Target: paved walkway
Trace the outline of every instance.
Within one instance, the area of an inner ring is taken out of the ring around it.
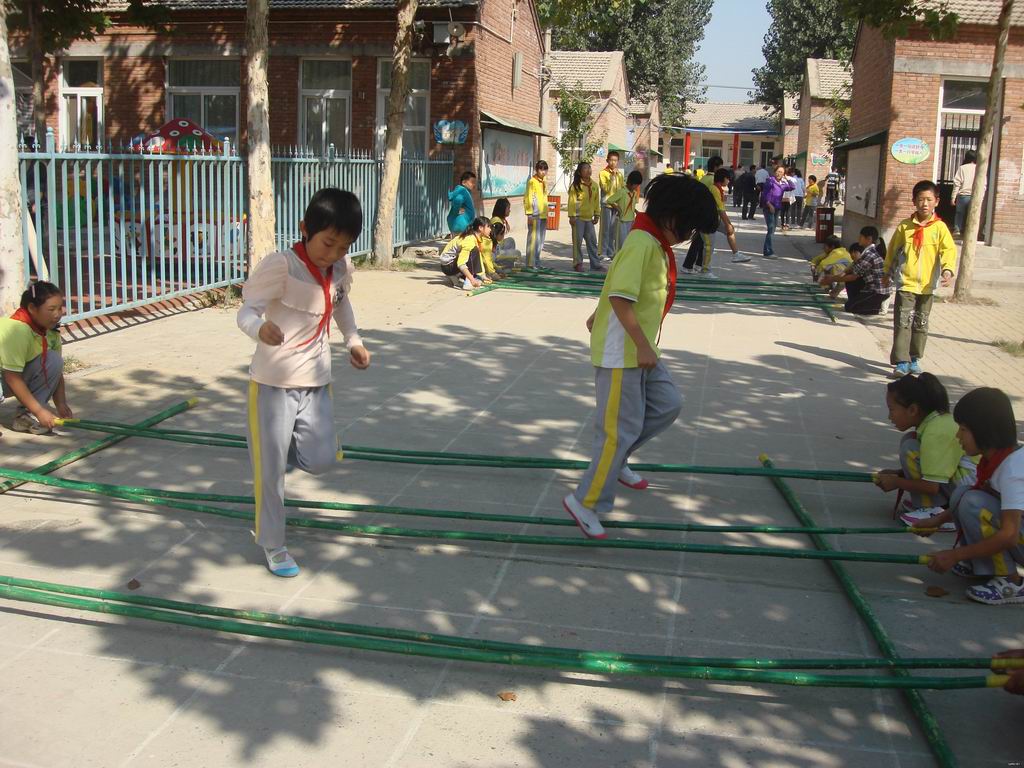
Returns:
[[[626,679],[428,660],[253,640],[112,617],[0,602],[0,765],[35,766],[468,766],[933,766],[918,725],[897,693]],[[824,564],[797,560],[348,537],[292,530],[290,545],[304,570],[296,580],[268,575],[243,523],[28,486],[6,495],[0,520],[0,573],[123,590],[135,578],[140,593],[373,624],[531,643],[661,654],[739,656],[877,656],[877,650]],[[435,268],[426,264],[411,273],[359,273],[354,297],[364,335],[375,356],[371,370],[355,373],[336,352],[335,416],[346,443],[580,458],[591,443],[592,391],[583,322],[594,302],[588,298],[496,291],[471,299],[443,285]],[[832,326],[819,312],[767,306],[683,305],[668,318],[662,340],[667,362],[687,401],[680,421],[641,452],[644,460],[753,466],[764,449],[781,465],[861,470],[894,464],[897,436],[884,415],[885,333],[851,319]],[[69,344],[66,350],[88,367],[69,379],[70,398],[81,415],[131,422],[196,393],[201,405],[169,426],[242,433],[250,342],[237,331],[232,310],[216,308],[173,316]],[[290,496],[369,503],[554,516],[576,473],[401,466],[347,460],[324,477],[289,476]],[[1024,644],[1019,608],[991,609],[965,601],[962,582],[915,566],[854,564],[849,569],[904,655],[981,655]],[[231,493],[250,492],[245,452],[130,439],[59,473],[76,479]],[[756,478],[663,475],[645,493],[623,492],[615,516],[622,519],[795,524],[792,514],[767,481]],[[1024,754],[1019,702],[995,690],[925,694],[963,766],[1005,766]],[[957,388],[997,383],[1020,396],[1022,361],[972,340],[974,329],[947,330],[959,307],[940,306],[929,362]],[[887,525],[891,500],[871,486],[798,482],[792,487],[822,524]],[[27,469],[94,437],[76,432],[44,441],[4,433],[4,464]],[[720,266],[723,277],[794,279],[806,272],[795,235],[780,236],[779,261]],[[832,536],[836,548],[921,553],[947,543],[902,536]],[[498,525],[334,512],[361,522],[551,534],[539,525]],[[754,534],[658,534],[639,538],[808,548],[805,538]],[[759,251],[760,231],[743,222],[739,237],[744,250]],[[929,584],[950,590],[941,600],[924,595]],[[1010,313],[1006,303],[963,311]],[[554,242],[551,249],[565,265],[566,244]],[[982,358],[1002,362],[982,377]]]

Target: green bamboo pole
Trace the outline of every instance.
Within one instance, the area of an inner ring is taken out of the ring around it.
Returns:
[[[719,279],[714,279],[715,283],[723,285],[774,287],[788,287],[797,288],[812,292],[820,292],[820,287],[813,284],[793,281],[758,281]],[[540,276],[555,276],[571,278],[580,282],[595,282],[599,284],[604,283],[604,274],[578,273],[572,271],[543,269],[537,270],[521,269],[514,272],[515,275],[523,275],[536,274]],[[702,282],[708,278],[689,276],[684,273],[677,276],[677,283]]]
[[[385,514],[442,519],[454,519],[563,527],[575,527],[574,521],[567,517],[533,517],[525,515],[478,513],[462,511],[418,508],[285,498],[285,507],[333,511],[346,511],[370,514]],[[809,528],[797,526],[758,525],[754,524],[710,525],[683,523],[631,521],[605,521],[604,527],[622,530],[639,530],[706,533],[742,533],[801,534],[813,532],[834,535],[857,534],[903,534],[926,529],[905,527],[843,527]],[[249,495],[217,494],[166,490],[154,488],[118,485],[113,487],[122,492],[162,499],[254,506],[254,497]]]
[[[839,552],[821,552],[813,550],[791,550],[783,548],[697,544],[685,542],[647,541],[628,539],[591,539],[513,534],[493,532],[459,531],[403,528],[390,526],[364,525],[312,518],[292,517],[287,519],[287,525],[333,531],[348,535],[356,535],[465,541],[475,541],[530,545],[684,552],[711,554],[757,556],[797,559],[826,560],[834,559],[864,562],[879,562],[905,564],[922,564],[928,561],[929,556],[847,551]],[[0,468],[0,476],[140,503],[247,521],[255,519],[251,513],[198,504],[127,491],[115,485],[67,480]]]
[[[898,660],[900,655],[888,634],[842,563],[832,561],[829,565],[856,611],[868,628],[876,643],[887,659]],[[937,721],[919,692],[908,690],[906,695],[911,708],[919,720],[936,760],[942,768],[956,768],[957,762],[940,729]],[[771,478],[774,484],[802,525],[815,526],[815,520],[803,506],[785,481],[779,478]],[[833,551],[826,540],[818,534],[810,534],[811,539],[818,551]],[[766,454],[760,454],[760,463],[768,468],[774,465]],[[893,673],[899,678],[911,677],[904,669],[894,669]]]
[[[586,469],[588,461],[555,458],[396,449],[354,445],[344,446],[344,457],[350,459],[357,458],[361,460],[406,463],[419,463],[444,466],[476,466],[523,469],[558,469],[571,470]],[[648,463],[630,463],[631,468],[639,472],[722,475],[757,477],[781,477],[795,479],[840,482],[874,482],[874,473],[843,470],[819,470]],[[165,440],[180,438],[174,442],[241,448],[246,446],[246,437],[229,433],[205,432],[150,428],[140,429],[133,426],[111,422],[81,419],[62,420],[65,426],[80,429]]]
[[[743,294],[776,295],[795,297],[819,295],[815,292],[786,287],[734,286],[717,280],[709,280],[705,279],[700,281],[678,281],[677,286],[677,293],[702,292],[716,292],[728,294]],[[499,285],[507,282],[531,284],[544,284],[585,287],[570,278],[539,275],[535,276],[511,276],[505,281],[501,281]]]
[[[55,593],[0,585],[0,597],[32,603],[195,627],[228,633],[330,646],[453,660],[560,669],[600,674],[712,680],[726,682],[857,688],[910,688],[951,689],[996,688],[1005,683],[1006,677],[1001,675],[942,677],[879,677],[856,675],[819,675],[797,672],[644,664],[620,661],[593,659],[582,660],[538,653],[520,654],[454,647],[418,642],[404,642],[381,638],[355,636],[319,630],[277,626],[70,596]]]
[[[570,647],[538,646],[385,627],[380,627],[259,611],[242,610],[156,597],[136,593],[132,594],[0,575],[0,585],[187,613],[389,639],[528,655],[532,654],[586,661],[622,661],[639,664],[660,664],[672,666],[747,669],[805,669],[838,670],[888,669],[896,666],[918,669],[996,669],[1007,670],[1024,668],[1024,659],[966,658],[928,658],[906,659],[895,662],[885,659],[790,659],[668,656],[585,650]]]
[[[37,474],[48,474],[79,460],[120,442],[130,435],[124,434],[112,434],[111,436],[95,441],[65,454],[33,470]],[[134,429],[145,429],[190,409],[197,404],[199,398],[191,398],[168,408],[130,427]],[[0,484],[0,495],[23,484],[22,481],[7,481]]]

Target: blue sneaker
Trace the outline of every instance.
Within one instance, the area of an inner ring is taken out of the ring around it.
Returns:
[[[890,377],[894,379],[899,379],[911,373],[911,364],[908,362],[899,362],[894,368]]]
[[[273,548],[275,549],[264,548],[268,568],[273,575],[288,578],[297,576],[299,573],[299,568],[294,560],[285,547]]]
[[[918,358],[912,358],[909,368],[909,372],[912,374],[917,375],[921,374],[923,371]]]

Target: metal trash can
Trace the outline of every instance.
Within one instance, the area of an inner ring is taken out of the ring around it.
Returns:
[[[827,237],[831,236],[834,232],[834,207],[820,206],[816,208],[815,223],[815,239],[817,243],[823,243]]]
[[[561,200],[560,196],[548,196],[547,230],[549,231],[558,229],[560,222],[560,206]]]

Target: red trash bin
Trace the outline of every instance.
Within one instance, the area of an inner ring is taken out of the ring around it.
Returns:
[[[821,206],[816,208],[815,225],[815,239],[817,243],[823,243],[827,237],[831,236],[834,232],[834,207]]]
[[[548,196],[547,230],[557,230],[560,223],[560,196]]]

